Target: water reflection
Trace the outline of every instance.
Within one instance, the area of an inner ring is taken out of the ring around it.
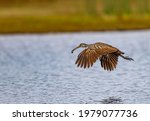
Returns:
[[[121,97],[109,97],[105,99],[102,99],[101,103],[104,104],[122,104],[123,103],[123,99],[122,101]]]

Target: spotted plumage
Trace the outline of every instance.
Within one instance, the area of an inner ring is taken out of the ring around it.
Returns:
[[[123,56],[124,53],[118,49],[112,46],[101,42],[99,42],[92,44],[88,44],[82,43],[78,46],[72,50],[72,53],[78,48],[82,47],[85,48],[78,56],[76,61],[75,64],[77,64],[78,67],[84,68],[88,68],[92,66],[93,66],[94,63],[99,59],[101,63],[101,67],[105,69],[103,70],[111,71],[115,69],[117,65],[118,61],[118,58],[119,56],[127,60],[134,60],[131,58]]]

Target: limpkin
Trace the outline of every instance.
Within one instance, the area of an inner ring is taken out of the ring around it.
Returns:
[[[123,52],[116,48],[112,46],[101,42],[96,42],[98,43],[90,44],[82,43],[78,46],[74,48],[71,52],[73,53],[76,49],[81,47],[85,48],[78,56],[76,62],[74,63],[78,65],[76,66],[83,68],[87,68],[92,67],[95,62],[99,59],[101,63],[101,67],[105,69],[103,70],[111,71],[115,69],[117,65],[118,59],[119,56],[127,60],[133,60],[133,59],[126,56],[123,56],[124,52]]]

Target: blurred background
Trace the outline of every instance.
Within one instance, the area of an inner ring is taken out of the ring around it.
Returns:
[[[47,104],[61,103],[65,104],[70,103],[84,104],[89,103],[116,103],[137,104],[146,103],[150,104],[150,74],[149,76],[150,68],[150,42],[150,30],[145,30],[150,28],[150,0],[0,0],[0,103],[40,103]],[[81,43],[94,43],[98,42],[102,42],[107,43],[125,52],[125,56],[129,56],[136,61],[130,62],[126,61],[120,58],[116,69],[111,72],[107,72],[102,69],[99,62],[97,62],[89,69],[76,68],[75,61],[82,48],[71,54],[72,49]]]
[[[150,29],[150,0],[0,0],[0,33],[32,33],[55,32],[59,32],[82,31],[92,31],[111,30],[115,30],[146,29]]]

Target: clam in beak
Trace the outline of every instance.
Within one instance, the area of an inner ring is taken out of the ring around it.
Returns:
[[[76,47],[70,52],[73,53],[76,49],[80,48],[80,45]]]

